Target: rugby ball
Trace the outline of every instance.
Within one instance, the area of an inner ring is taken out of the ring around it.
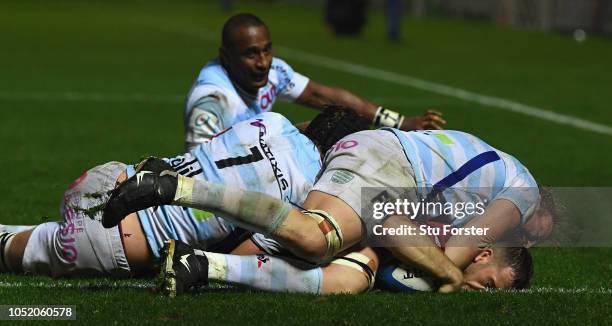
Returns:
[[[436,290],[437,288],[434,278],[427,275],[418,269],[407,266],[402,264],[398,261],[385,265],[380,267],[377,274],[377,287],[384,290],[395,292],[413,293],[418,292],[431,292]]]

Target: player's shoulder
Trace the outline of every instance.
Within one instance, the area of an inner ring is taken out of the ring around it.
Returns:
[[[206,62],[206,63],[201,70],[211,70],[222,67],[219,59],[217,58],[213,58]]]
[[[213,59],[208,61],[200,71],[196,81],[197,86],[209,84],[217,85],[223,88],[231,88],[231,82],[225,70],[220,63],[219,59]]]
[[[232,83],[223,67],[220,64],[219,59],[213,59],[208,62],[201,70],[188,96],[187,107],[189,109],[204,97],[209,96],[222,97],[228,102],[228,108],[233,108],[240,103],[239,97]]]
[[[273,112],[265,112],[257,115],[248,121],[249,125],[258,127],[265,138],[284,137],[288,137],[292,138],[296,134],[300,134],[300,132],[289,119],[281,114]]]
[[[253,118],[249,120],[252,123],[258,121],[270,126],[281,129],[286,128],[286,126],[293,126],[290,120],[281,114],[274,112],[264,112],[254,116]]]

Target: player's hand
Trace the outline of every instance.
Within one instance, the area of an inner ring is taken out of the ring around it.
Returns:
[[[442,113],[438,111],[432,110],[427,110],[425,114],[421,116],[417,117],[406,117],[402,124],[401,129],[406,131],[415,130],[432,129],[441,130],[447,121],[442,118]]]
[[[462,289],[464,282],[463,273],[459,269],[455,267],[454,269],[450,270],[447,277],[441,280],[441,285],[438,289],[438,293],[451,293],[456,292]]]

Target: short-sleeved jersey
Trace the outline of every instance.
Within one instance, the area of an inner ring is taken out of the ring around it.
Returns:
[[[263,113],[233,126],[214,136],[211,141],[198,146],[189,153],[171,158],[164,159],[178,172],[183,175],[231,187],[264,193],[291,203],[301,205],[321,168],[321,160],[319,152],[315,145],[283,116],[275,113]],[[176,239],[205,248],[227,236],[235,227],[219,217],[207,212],[176,206],[162,206],[139,211],[138,215],[152,252],[157,255],[165,239]],[[134,175],[133,167],[127,170],[129,175]]]
[[[464,199],[490,203],[494,200],[503,198],[512,202],[519,209],[524,223],[532,214],[539,200],[538,186],[535,180],[526,167],[514,157],[494,148],[478,138],[470,134],[458,131],[447,130],[441,131],[414,131],[406,132],[391,128],[382,128],[394,133],[402,145],[406,156],[412,166],[419,194],[424,197],[429,196],[433,193],[439,193],[446,197],[449,192],[454,192],[453,196],[463,197]],[[454,220],[453,225],[460,226],[466,223],[470,219]]]
[[[270,111],[277,98],[292,101],[299,97],[307,85],[309,80],[293,70],[290,66],[281,59],[273,58],[269,72],[267,85],[259,89],[257,96],[251,96],[247,94],[231,81],[227,72],[222,66],[218,59],[208,62],[200,72],[190,91],[184,111],[185,135],[186,144],[195,144],[207,141],[215,134],[226,128],[231,126],[238,122],[251,118],[260,113]],[[211,96],[216,97],[223,105],[214,109],[200,104]]]

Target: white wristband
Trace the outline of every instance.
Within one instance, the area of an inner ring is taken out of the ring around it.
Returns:
[[[373,124],[378,127],[384,126],[385,127],[400,128],[402,124],[405,117],[399,113],[391,110],[386,109],[380,106],[377,110],[373,120]]]

